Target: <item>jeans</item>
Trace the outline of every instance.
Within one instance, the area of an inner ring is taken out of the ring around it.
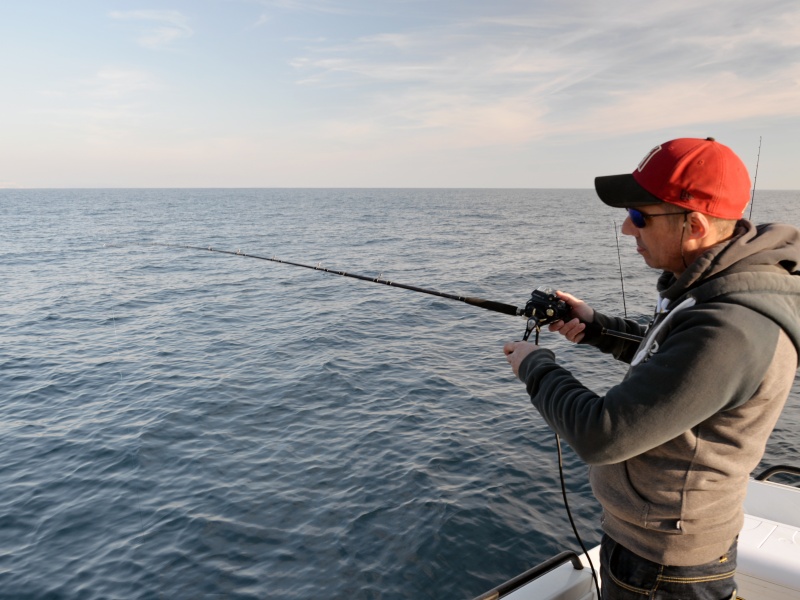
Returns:
[[[737,545],[736,540],[727,553],[721,557],[703,565],[687,567],[666,566],[655,563],[638,556],[606,535],[603,535],[601,543],[601,556],[602,600],[736,600],[736,588],[734,577],[736,567]]]

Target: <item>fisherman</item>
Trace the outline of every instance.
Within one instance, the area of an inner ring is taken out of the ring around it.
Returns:
[[[800,345],[800,230],[785,224],[754,225],[741,217],[750,198],[750,179],[740,158],[714,139],[683,139],[662,143],[647,154],[633,173],[595,178],[596,193],[609,206],[628,209],[621,233],[632,236],[647,266],[663,271],[658,280],[658,302],[654,317],[646,328],[635,321],[603,315],[575,296],[558,292],[571,308],[571,319],[549,325],[574,343],[589,344],[631,365],[624,379],[601,396],[591,391],[556,361],[553,351],[527,342],[508,342],[504,347],[506,358],[530,395],[533,404],[551,428],[561,435],[588,465],[593,493],[602,506],[601,574],[603,599],[669,598],[714,600],[734,599],[737,537],[743,523],[743,506],[749,473],[757,466],[794,381]],[[641,343],[626,341],[603,333],[610,330],[645,336]]]

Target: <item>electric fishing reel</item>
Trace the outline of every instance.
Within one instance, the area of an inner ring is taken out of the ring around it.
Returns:
[[[530,298],[527,303],[523,312],[524,316],[528,317],[525,333],[523,337],[523,341],[527,341],[532,331],[536,330],[538,342],[538,333],[542,325],[545,325],[560,320],[567,320],[570,316],[571,310],[568,304],[557,296],[554,290],[546,286],[540,286],[533,291]]]

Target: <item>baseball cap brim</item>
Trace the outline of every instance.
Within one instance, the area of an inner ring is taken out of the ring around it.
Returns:
[[[603,202],[612,207],[621,208],[661,204],[663,201],[646,191],[634,178],[633,174],[620,174],[622,175],[601,176],[595,178],[595,188],[597,194]]]

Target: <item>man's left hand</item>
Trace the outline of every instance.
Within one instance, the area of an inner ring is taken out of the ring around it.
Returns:
[[[517,342],[509,342],[505,344],[503,349],[507,362],[510,364],[515,375],[519,378],[519,368],[523,360],[531,353],[540,349],[540,346],[534,344],[529,342],[515,341]]]

